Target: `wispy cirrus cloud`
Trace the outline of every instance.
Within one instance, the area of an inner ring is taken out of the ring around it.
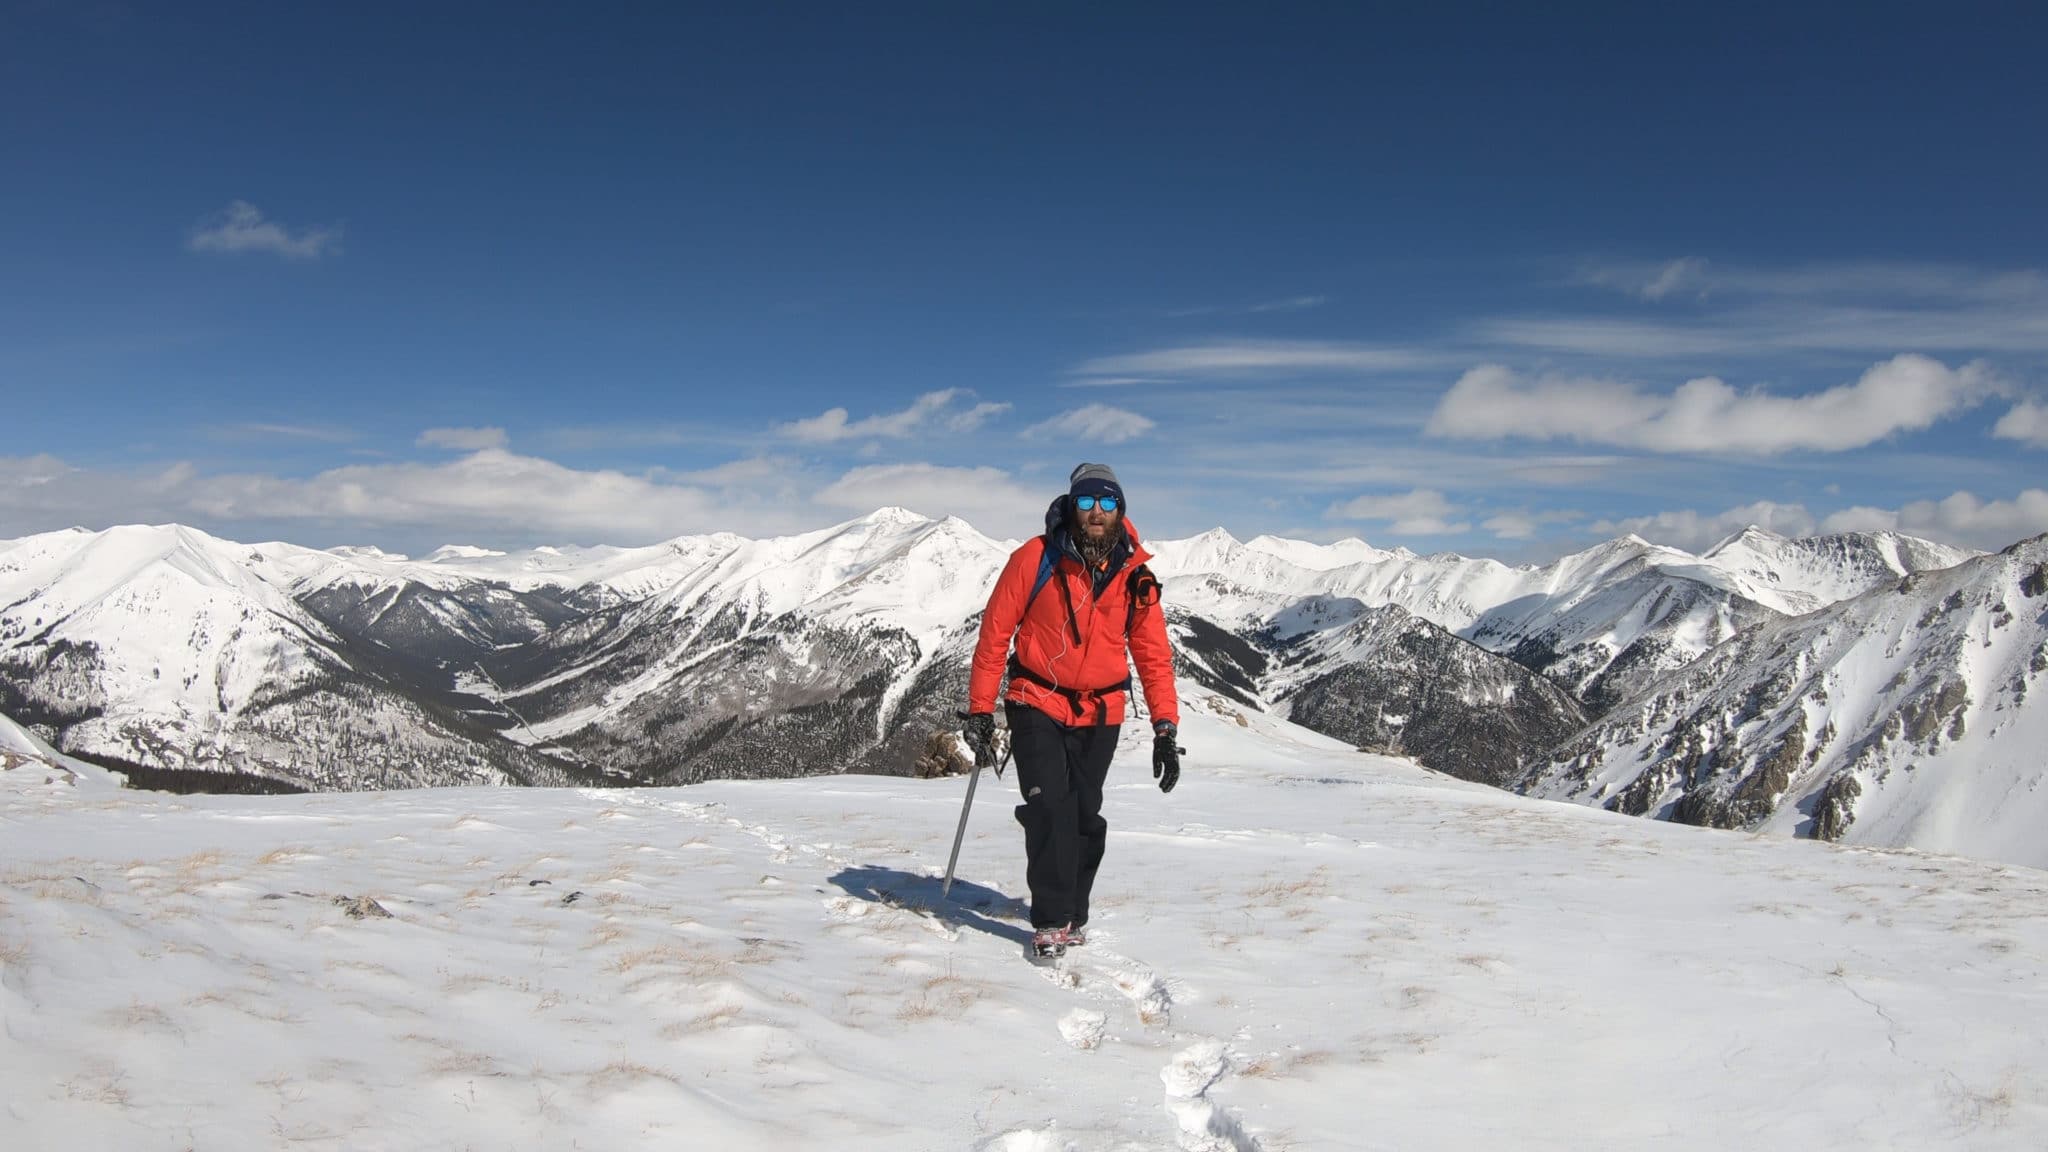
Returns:
[[[427,429],[417,436],[416,446],[446,448],[461,451],[474,451],[506,448],[509,442],[506,431],[499,427],[479,427],[467,428],[450,427]]]
[[[1145,434],[1155,427],[1154,421],[1137,413],[1103,404],[1091,404],[1077,409],[1070,410],[1026,429],[1021,436],[1030,439],[1056,438],[1109,444],[1121,444]]]
[[[1430,436],[1478,440],[1565,439],[1662,452],[1774,454],[1798,450],[1838,452],[1870,445],[1901,431],[1923,429],[1996,393],[2002,387],[1986,365],[1976,361],[1953,370],[1931,358],[1907,353],[1873,366],[1856,381],[1807,395],[1777,396],[1759,389],[1739,391],[1713,376],[1690,380],[1669,394],[1648,393],[1633,383],[1588,377],[1545,376],[1529,380],[1498,364],[1469,370],[1443,397],[1424,428]]]
[[[1722,264],[1694,256],[1666,261],[1588,261],[1580,264],[1573,279],[1578,283],[1609,288],[1650,301],[1687,295],[1778,300],[1903,300],[1956,303],[2037,300],[2048,294],[2048,280],[2033,269],[1989,269],[1967,265],[1893,261],[1854,261],[1771,267]]]
[[[315,260],[339,252],[342,236],[341,226],[301,228],[295,231],[279,223],[267,219],[255,205],[237,199],[220,213],[202,220],[188,231],[186,247],[194,252],[265,253],[291,260]]]
[[[1063,389],[1102,388],[1165,384],[1175,383],[1171,378],[1156,376],[1145,377],[1137,376],[1098,376],[1063,381],[1055,386]]]
[[[249,422],[221,426],[209,430],[208,434],[216,439],[230,441],[287,441],[341,444],[355,441],[358,434],[349,429],[336,426]]]
[[[1443,355],[1412,348],[1343,341],[1265,340],[1220,340],[1091,359],[1074,370],[1078,376],[1247,376],[1284,372],[1334,372],[1367,373],[1405,371],[1442,364]]]
[[[1508,314],[1466,322],[1461,337],[1474,345],[1596,358],[1685,359],[1719,356],[1752,360],[1790,352],[2015,352],[2048,352],[2048,280],[2037,271],[1903,262],[1852,262],[1782,267],[1725,266],[1694,257],[1663,262],[1587,262],[1573,273],[1574,283],[1606,288],[1664,308],[1656,318],[1602,311]]]
[[[954,402],[973,395],[966,389],[952,388],[921,394],[907,409],[853,420],[845,407],[835,407],[819,415],[777,425],[776,433],[796,441],[821,444],[864,439],[905,438],[937,427],[952,432],[971,432],[1012,407],[1009,403],[978,403],[966,409],[954,409]]]
[[[1257,314],[1270,313],[1299,312],[1321,307],[1329,302],[1329,298],[1321,295],[1299,295],[1258,303],[1248,307],[1247,311]]]
[[[1395,534],[1420,536],[1453,534],[1470,530],[1471,524],[1456,519],[1466,514],[1438,490],[1420,488],[1404,493],[1362,495],[1330,507],[1325,518],[1365,522],[1385,522]]]
[[[1007,402],[981,402],[964,411],[950,415],[943,421],[948,431],[962,433],[976,430],[994,418],[1011,410],[1013,405]]]
[[[1535,539],[1540,531],[1559,525],[1575,523],[1583,518],[1582,513],[1563,509],[1534,511],[1525,509],[1500,512],[1482,521],[1480,526],[1498,539],[1520,541]]]
[[[1587,263],[1580,267],[1577,277],[1579,283],[1613,288],[1644,300],[1657,301],[1676,294],[1692,293],[1705,296],[1707,261],[1697,258],[1683,258],[1660,263],[1622,262]]]
[[[1296,295],[1257,302],[1247,305],[1208,305],[1164,310],[1161,314],[1170,317],[1181,318],[1212,315],[1266,314],[1300,312],[1322,307],[1329,302],[1329,297],[1322,295]]]

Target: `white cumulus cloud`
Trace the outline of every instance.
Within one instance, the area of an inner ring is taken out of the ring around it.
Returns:
[[[1654,542],[1698,553],[1751,525],[1788,537],[1830,533],[1895,531],[1951,545],[1993,551],[2048,530],[2048,490],[2026,489],[2010,500],[1984,500],[1972,493],[1959,491],[1942,500],[1915,501],[1895,509],[1856,505],[1819,517],[1802,504],[1762,501],[1717,512],[1674,510],[1645,516],[1604,520],[1589,524],[1589,531],[1606,537],[1632,533]]]
[[[2048,490],[2033,488],[2022,491],[2012,500],[1984,500],[1972,493],[1960,491],[1938,501],[1916,501],[1895,510],[1858,506],[1828,516],[1822,525],[1829,532],[1890,530],[1992,552],[2016,542],[2048,531]]]
[[[1645,392],[1634,384],[1597,378],[1549,376],[1529,380],[1500,365],[1483,365],[1466,372],[1440,400],[1424,429],[1431,436],[1471,439],[1568,439],[1662,452],[1716,452],[1772,454],[1797,450],[1842,451],[1866,446],[1902,431],[1923,429],[1995,393],[2001,387],[1987,366],[1976,361],[1954,370],[1926,356],[1904,354],[1874,365],[1856,381],[1804,396],[1780,396],[1758,389],[1739,391],[1713,376],[1690,380],[1668,395]]]
[[[1995,437],[2020,441],[2031,447],[2048,448],[2048,404],[2030,400],[2016,405],[1999,420],[1992,431]]]
[[[1591,532],[1608,537],[1632,534],[1649,541],[1698,553],[1751,526],[1789,537],[1810,536],[1820,529],[1815,516],[1803,505],[1760,501],[1714,513],[1685,510],[1664,511],[1651,515],[1597,521],[1590,526]]]
[[[226,531],[238,525],[343,527],[358,538],[488,536],[494,538],[625,544],[652,542],[681,534],[725,528],[788,530],[814,525],[815,508],[795,508],[756,492],[724,490],[606,469],[586,470],[487,448],[446,462],[353,464],[300,478],[263,473],[203,473],[186,462],[155,470],[109,471],[76,468],[52,457],[0,458],[0,535],[73,524],[92,526],[140,522],[182,522]]]
[[[295,260],[315,260],[338,251],[342,235],[340,227],[312,227],[294,231],[279,223],[266,219],[257,206],[237,199],[220,213],[201,221],[187,235],[187,248],[199,252],[261,252]]]
[[[999,538],[1037,533],[1044,509],[1053,494],[1024,486],[1003,470],[990,467],[947,467],[918,462],[855,467],[819,490],[812,497],[819,505],[863,513],[885,506],[901,507],[935,518],[956,516]]]

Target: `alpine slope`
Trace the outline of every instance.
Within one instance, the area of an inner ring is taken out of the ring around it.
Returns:
[[[100,787],[30,735],[9,729],[0,789],[1,1143],[8,1147],[1023,1150],[1554,1149],[2039,1149],[2047,1138],[2048,876],[2022,867],[1681,826],[1522,797],[1368,754],[1198,689],[1188,694],[1182,786],[1161,796],[1136,745],[1113,767],[1105,812],[1112,828],[1089,942],[1052,970],[1027,963],[1022,851],[1009,782],[983,776],[951,902],[937,896],[966,782],[862,776],[710,782],[676,790],[427,788],[395,793],[185,797]]]

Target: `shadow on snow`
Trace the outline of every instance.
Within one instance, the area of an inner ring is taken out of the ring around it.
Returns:
[[[848,867],[829,878],[833,884],[855,897],[937,919],[951,926],[969,928],[1019,944],[1028,943],[1033,935],[1028,925],[1028,905],[989,887],[955,878],[949,899],[941,899],[942,878],[873,866]],[[1009,922],[1024,919],[1026,924]]]

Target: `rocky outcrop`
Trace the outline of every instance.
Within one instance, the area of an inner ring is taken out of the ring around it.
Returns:
[[[1341,664],[1302,681],[1284,697],[1288,716],[1297,723],[1372,751],[1411,756],[1426,766],[1465,779],[1496,785],[1512,784],[1534,760],[1587,721],[1583,710],[1567,693],[1544,678],[1393,606],[1369,611],[1333,637],[1322,637],[1320,647],[1343,649]]]

